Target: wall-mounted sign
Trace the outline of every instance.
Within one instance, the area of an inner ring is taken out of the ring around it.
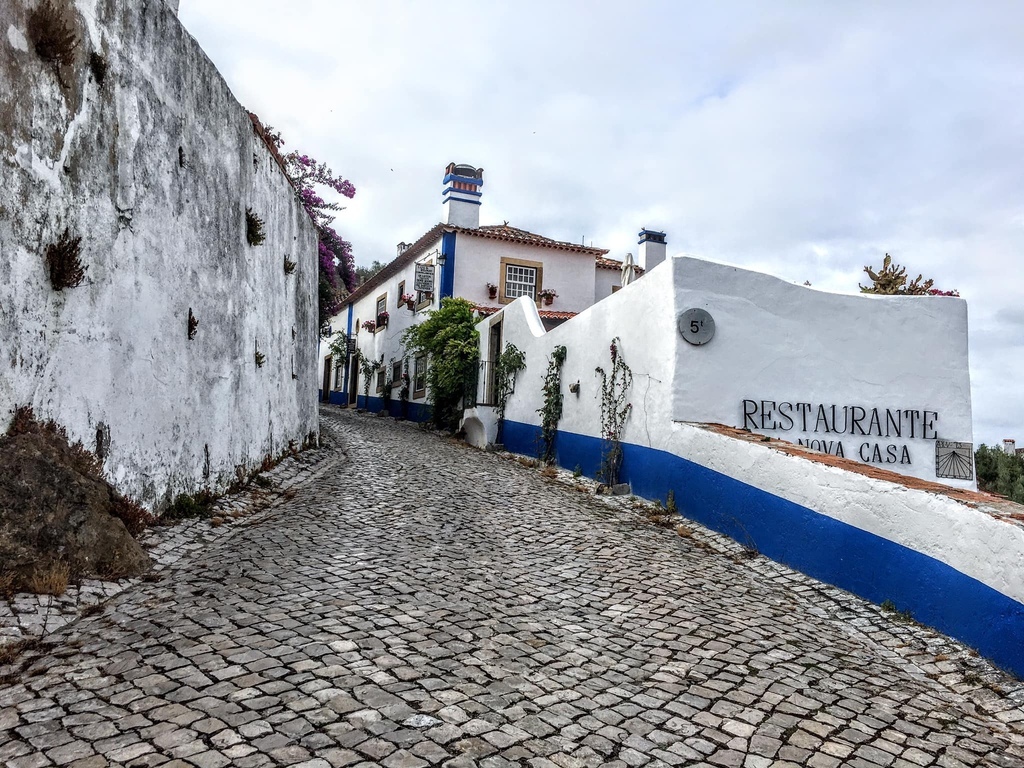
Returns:
[[[961,480],[973,480],[974,476],[973,465],[973,443],[942,440],[936,440],[936,477]]]
[[[434,289],[434,265],[430,264],[417,264],[415,268],[414,285],[414,290],[426,293],[433,293]]]
[[[694,345],[702,345],[711,341],[715,333],[715,323],[711,315],[705,310],[698,308],[691,308],[680,314],[678,321],[678,329],[685,341]]]

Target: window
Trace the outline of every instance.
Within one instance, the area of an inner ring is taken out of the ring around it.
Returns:
[[[405,294],[405,282],[404,280],[399,283],[398,288],[396,300],[396,307],[401,307],[403,303],[402,298]]]
[[[385,384],[385,374],[386,370],[383,365],[378,368],[376,376],[376,392],[382,392],[384,388]]]
[[[537,281],[537,272],[535,268],[509,264],[506,268],[506,275],[505,294],[506,298],[513,299],[523,295],[528,296],[532,299],[536,299]]]
[[[539,262],[501,258],[500,294],[499,299],[500,303],[509,303],[522,296],[526,296],[536,302],[542,287],[543,265]]]
[[[415,359],[415,372],[413,397],[417,399],[425,396],[426,384],[427,362],[426,356],[420,356]]]
[[[397,360],[392,363],[391,377],[392,387],[399,386],[401,385],[402,366],[402,360]]]
[[[376,331],[383,330],[388,324],[389,314],[386,309],[387,303],[387,295],[385,292],[376,299],[376,312],[375,317],[376,327]]]

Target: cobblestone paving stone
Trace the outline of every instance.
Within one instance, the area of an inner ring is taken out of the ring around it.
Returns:
[[[139,540],[153,560],[153,571],[157,572],[231,534],[232,527],[222,527],[223,523],[258,514],[291,497],[293,487],[307,483],[320,472],[320,464],[330,457],[319,451],[307,451],[285,459],[259,477],[265,485],[252,485],[245,491],[218,499],[213,506],[210,518],[187,520],[168,526],[154,526],[143,533]],[[94,611],[99,604],[136,585],[140,578],[117,580],[84,579],[80,584],[71,584],[63,595],[57,596],[20,593],[10,598],[0,597],[0,649],[9,644],[44,637],[76,619],[82,614]]]
[[[47,646],[24,657],[19,677],[0,684],[0,764],[7,766],[180,766],[421,767],[724,766],[1024,766],[1024,714],[1021,685],[930,630],[897,622],[872,606],[759,558],[693,526],[684,535],[649,524],[623,501],[607,503],[496,455],[481,453],[407,425],[329,408],[322,415],[334,456],[288,500],[164,570],[159,582],[143,582],[50,637]]]

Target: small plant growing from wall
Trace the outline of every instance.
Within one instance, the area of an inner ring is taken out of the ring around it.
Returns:
[[[107,63],[105,57],[96,51],[91,51],[89,57],[89,67],[94,80],[98,86],[102,86],[107,73]]]
[[[894,263],[890,255],[886,253],[883,262],[882,269],[876,272],[869,266],[864,266],[864,271],[872,281],[871,286],[859,285],[860,291],[864,293],[886,295],[926,295],[959,296],[957,290],[947,291],[933,288],[934,281],[929,279],[922,282],[923,276],[919,274],[913,281],[908,282],[906,268]]]
[[[81,237],[71,238],[69,229],[65,229],[58,241],[47,246],[45,254],[45,260],[53,290],[59,291],[80,286],[84,281],[88,267],[82,265],[80,258],[81,250]]]
[[[246,207],[246,235],[247,241],[250,246],[259,246],[265,241],[264,222],[260,217],[253,212],[252,208]]]
[[[72,63],[78,44],[77,37],[64,13],[57,8],[52,0],[46,0],[32,11],[29,17],[27,27],[28,36],[37,55],[44,61],[56,67]]]
[[[368,408],[369,402],[369,392],[377,371],[380,367],[382,363],[375,359],[369,359],[360,352],[357,355],[357,359],[363,378],[363,387],[364,407]]]
[[[514,391],[517,374],[525,368],[525,354],[513,344],[507,343],[503,352],[499,355],[495,365],[495,401],[497,420],[497,427],[496,442],[502,445],[505,413],[508,400]]]
[[[254,348],[254,359],[256,367],[259,368],[263,367],[266,361],[266,356],[259,350],[258,343],[256,340]]]
[[[295,261],[290,260],[287,255],[284,258],[284,272],[287,276],[293,274],[297,265]]]
[[[631,403],[627,402],[628,393],[632,386],[633,376],[631,370],[624,360],[619,349],[621,339],[614,337],[609,348],[612,365],[611,373],[607,374],[600,365],[594,370],[601,378],[600,412],[601,418],[601,433],[603,442],[602,461],[598,477],[609,486],[617,484],[622,461],[621,434],[632,408]]]
[[[567,355],[567,350],[565,346],[555,346],[550,356],[542,388],[544,398],[542,407],[537,411],[541,418],[541,429],[539,458],[548,463],[554,460],[554,447],[558,424],[562,415],[563,403],[563,396],[561,388],[561,370]]]
[[[187,336],[188,340],[194,340],[199,324],[198,320],[193,313],[192,308],[189,308],[188,312],[187,327]]]

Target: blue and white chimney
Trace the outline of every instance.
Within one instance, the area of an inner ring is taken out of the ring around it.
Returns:
[[[665,260],[667,248],[666,239],[666,233],[643,228],[639,233],[639,253],[637,263],[646,273]]]
[[[479,227],[479,214],[482,194],[481,190],[483,183],[483,169],[474,167],[470,165],[450,163],[445,170],[443,195],[444,223],[474,229]]]

